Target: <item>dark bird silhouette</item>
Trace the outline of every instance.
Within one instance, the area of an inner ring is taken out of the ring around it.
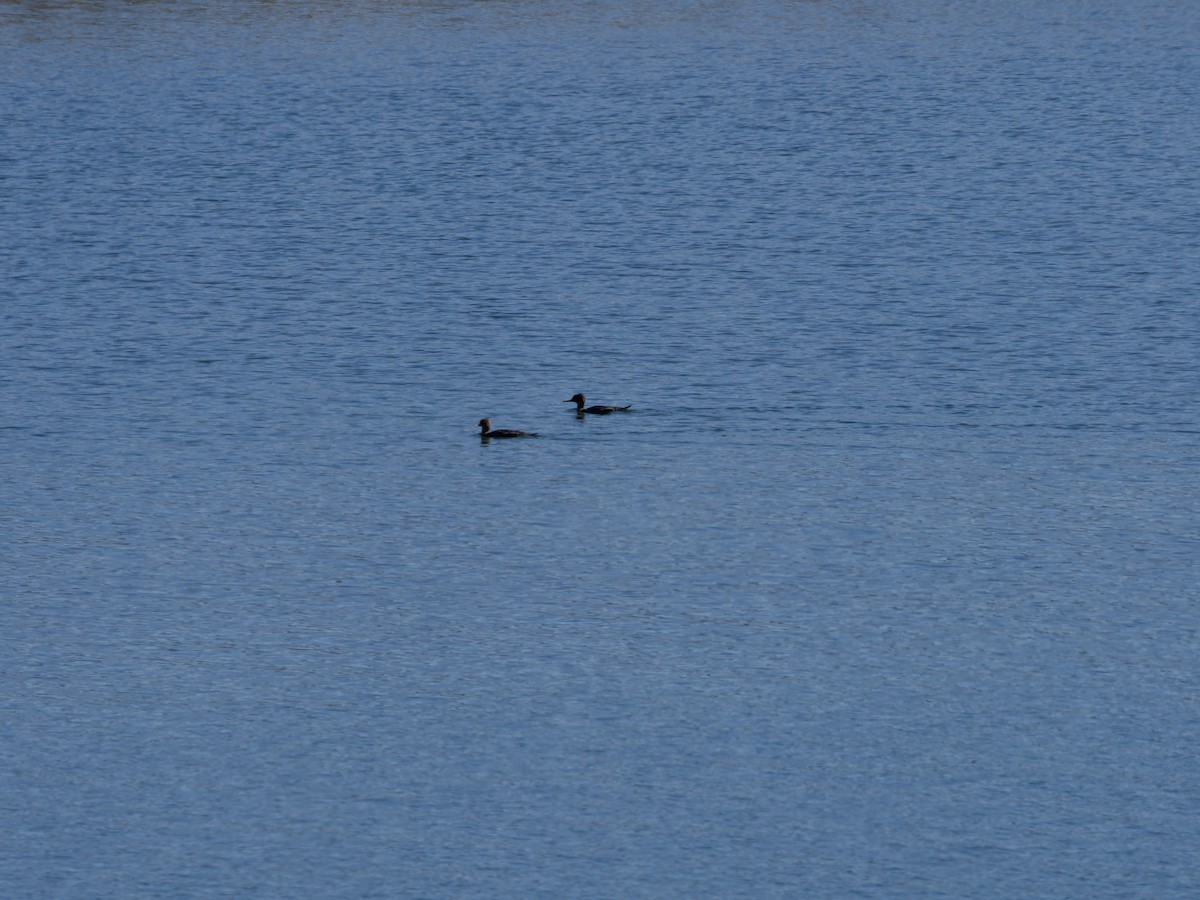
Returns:
[[[576,412],[580,414],[590,414],[605,415],[620,411],[626,411],[630,409],[632,405],[618,406],[598,405],[586,406],[586,398],[582,393],[578,393],[565,402],[572,402],[576,404]]]
[[[535,437],[539,434],[517,430],[504,429],[492,430],[490,419],[483,417],[478,424],[481,430],[481,439],[500,438],[531,437]]]

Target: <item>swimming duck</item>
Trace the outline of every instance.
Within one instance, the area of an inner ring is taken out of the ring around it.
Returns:
[[[586,399],[583,394],[578,393],[565,402],[572,402],[576,404],[576,412],[580,414],[586,413],[590,414],[605,415],[620,411],[625,411],[630,409],[632,405],[620,406],[594,405],[596,406],[585,407]]]
[[[495,438],[534,437],[540,436],[538,434],[517,430],[504,429],[492,430],[489,418],[482,418],[478,424],[481,430],[480,437],[484,439]]]

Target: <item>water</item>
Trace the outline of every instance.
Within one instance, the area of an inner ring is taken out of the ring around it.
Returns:
[[[1197,658],[1200,214],[1200,21],[1188,3],[447,3],[0,4],[0,480],[5,536],[0,581],[0,889],[10,897],[1194,896],[1197,882]],[[579,420],[562,401],[573,393],[635,406],[627,415]],[[541,438],[481,443],[474,425],[483,416]]]

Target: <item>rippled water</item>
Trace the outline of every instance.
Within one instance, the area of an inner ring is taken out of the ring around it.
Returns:
[[[1198,688],[1200,249],[1200,21],[1192,3],[447,3],[117,4],[0,2],[0,503],[7,537],[0,572],[0,888],[6,896],[590,896],[1187,897],[1196,891]],[[579,419],[563,401],[577,390],[631,412]],[[480,417],[541,434],[538,439],[480,442]]]

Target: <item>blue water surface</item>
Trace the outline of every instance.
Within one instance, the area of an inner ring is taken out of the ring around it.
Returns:
[[[31,898],[168,897],[1195,897],[1199,880],[1200,391],[1200,12],[1193,3],[589,2],[109,3],[3,0],[0,24],[0,895]],[[578,418],[565,400],[577,391],[630,412]],[[476,421],[540,433],[540,438],[480,441]]]

